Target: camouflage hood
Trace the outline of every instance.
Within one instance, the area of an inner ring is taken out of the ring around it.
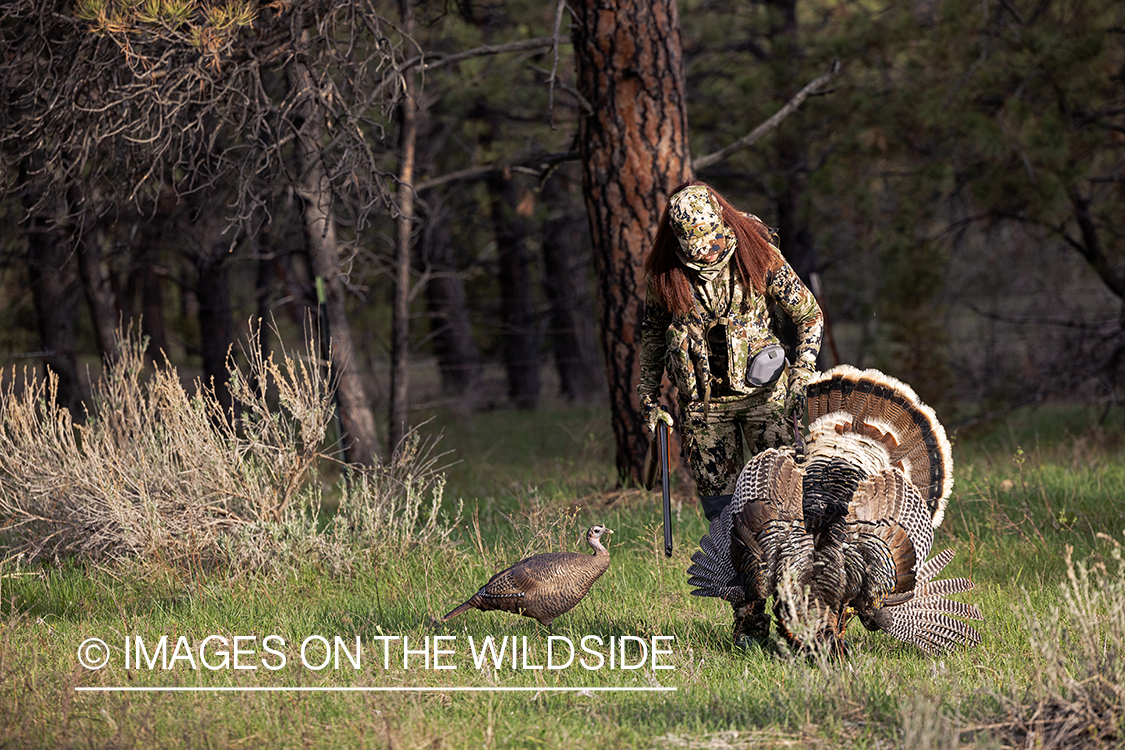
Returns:
[[[682,189],[671,197],[669,208],[669,217],[672,229],[678,241],[678,257],[687,267],[696,271],[705,280],[709,280],[719,273],[729,260],[735,250],[736,242],[734,234],[722,221],[722,211],[710,190],[701,184]]]

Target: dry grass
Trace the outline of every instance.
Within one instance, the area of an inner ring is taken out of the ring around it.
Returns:
[[[1027,626],[1030,639],[1034,683],[1029,695],[1012,695],[1002,697],[1010,718],[993,728],[1001,730],[1016,747],[1055,748],[1096,748],[1125,746],[1125,563],[1121,543],[1103,534],[1098,535],[1113,544],[1110,563],[1073,561],[1071,546],[1066,549],[1067,581],[1060,586],[1061,603],[1041,614],[1028,607]]]
[[[55,404],[56,377],[27,376],[21,389],[10,386],[0,399],[0,512],[8,521],[1,538],[8,556],[36,559],[72,556],[96,560],[151,560],[173,565],[226,566],[239,570],[257,570],[281,563],[319,558],[337,568],[380,544],[402,544],[407,537],[441,542],[449,534],[439,515],[443,487],[432,446],[412,435],[387,464],[370,470],[348,467],[343,473],[340,508],[326,530],[318,528],[323,489],[317,466],[328,459],[322,452],[331,417],[332,376],[309,356],[261,357],[255,339],[246,347],[246,371],[230,362],[230,388],[238,418],[224,412],[212,389],[197,384],[194,396],[186,392],[174,367],[167,364],[146,371],[143,341],[125,334],[121,351],[94,389],[94,408],[84,425],[74,424],[68,411]]]

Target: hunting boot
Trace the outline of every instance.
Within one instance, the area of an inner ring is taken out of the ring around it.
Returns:
[[[751,602],[732,602],[732,607],[734,611],[734,619],[732,639],[735,649],[747,651],[755,645],[762,649],[767,648],[770,624],[766,613],[764,599]]]
[[[723,495],[707,496],[700,496],[700,502],[708,522],[714,521],[731,501],[733,497],[732,493]]]

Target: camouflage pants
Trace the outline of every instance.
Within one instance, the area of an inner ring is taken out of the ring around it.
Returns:
[[[792,427],[784,413],[788,382],[788,368],[770,388],[764,388],[762,393],[748,396],[712,398],[705,414],[703,401],[680,402],[680,431],[686,455],[700,496],[713,496],[733,493],[736,480],[749,458],[763,450],[792,443]],[[750,449],[750,456],[745,456],[743,440]]]

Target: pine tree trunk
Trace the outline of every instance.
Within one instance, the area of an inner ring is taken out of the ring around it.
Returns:
[[[258,354],[262,361],[267,361],[271,351],[270,331],[274,324],[272,313],[276,259],[272,242],[272,226],[268,223],[263,223],[256,236],[255,293],[256,310],[252,326],[256,328]],[[256,375],[252,375],[251,389],[256,392],[263,388],[263,384]]]
[[[501,318],[503,326],[503,355],[508,377],[508,395],[518,409],[533,409],[537,407],[540,393],[539,362],[539,337],[536,330],[534,302],[531,293],[527,242],[528,228],[526,219],[519,212],[520,195],[510,173],[505,170],[493,173],[488,182],[494,231],[497,243],[501,300]]]
[[[574,183],[567,167],[562,167],[543,185],[542,196],[548,211],[542,242],[545,275],[544,285],[551,307],[551,321],[547,332],[552,344],[562,395],[569,399],[587,399],[604,390],[604,374],[598,354],[589,291],[589,241],[588,224],[580,206],[572,201],[569,187]]]
[[[163,302],[163,274],[160,270],[162,248],[171,242],[168,236],[178,231],[164,226],[172,220],[168,214],[162,213],[157,227],[143,235],[141,240],[130,247],[127,265],[132,269],[127,275],[118,297],[122,320],[127,327],[138,326],[142,335],[147,338],[146,357],[151,361],[162,361],[162,352],[168,353]],[[182,294],[180,300],[182,305],[190,295]],[[119,225],[111,231],[118,233],[123,230]],[[138,311],[138,297],[140,306]]]
[[[444,392],[457,397],[458,404],[471,410],[476,399],[475,391],[480,379],[481,369],[480,355],[472,335],[463,283],[458,273],[453,252],[454,245],[450,230],[448,213],[442,206],[438,195],[429,195],[426,200],[430,207],[420,241],[421,272],[427,277],[426,294],[433,350],[438,363]]]
[[[674,0],[581,0],[572,5],[577,19],[573,31],[579,90],[593,108],[581,121],[578,142],[584,170],[583,180],[595,257],[602,340],[616,449],[616,463],[620,481],[639,484],[648,437],[641,417],[636,387],[639,377],[639,350],[645,283],[642,266],[670,191],[691,176],[691,162],[687,137],[686,99],[678,14]]]
[[[212,388],[228,420],[234,420],[233,403],[228,384],[227,356],[234,342],[234,330],[228,270],[228,237],[224,235],[221,212],[200,197],[189,213],[181,218],[177,237],[180,242],[179,247],[192,265],[195,273],[194,293],[197,305],[196,313],[199,325],[203,380],[206,386]]]
[[[97,343],[104,362],[112,361],[117,358],[119,314],[110,271],[102,247],[107,244],[104,228],[88,213],[82,213],[77,230],[80,234],[78,250],[78,267]],[[84,202],[82,193],[74,187],[68,196],[72,205],[79,205]]]
[[[142,332],[148,339],[149,343],[146,352],[152,360],[162,360],[163,354],[168,352],[167,333],[164,311],[164,277],[155,265],[158,261],[157,253],[146,253],[145,256],[148,261],[141,272],[141,293],[142,315],[141,326]]]
[[[47,228],[34,220],[28,232],[28,270],[33,303],[37,320],[45,365],[58,376],[57,404],[68,409],[77,420],[82,418],[81,406],[82,395],[75,350],[74,319],[74,299],[77,288],[77,281],[69,264],[70,251],[56,231]]]
[[[311,268],[314,276],[323,279],[334,375],[337,380],[337,400],[349,461],[366,465],[373,464],[377,458],[377,439],[374,420],[362,381],[345,305],[346,290],[340,265],[333,205],[333,192],[319,146],[324,117],[315,103],[315,87],[308,69],[297,57],[290,63],[287,71],[290,87],[298,92],[300,123],[295,140],[299,177],[294,187],[304,203],[303,218]],[[302,43],[308,43],[306,31],[302,36]]]
[[[212,388],[228,419],[235,419],[234,406],[229,387],[229,371],[227,367],[227,356],[234,342],[234,333],[229,280],[225,248],[220,244],[213,253],[198,255],[195,259],[196,281],[195,291],[198,304],[198,315],[204,382]]]

